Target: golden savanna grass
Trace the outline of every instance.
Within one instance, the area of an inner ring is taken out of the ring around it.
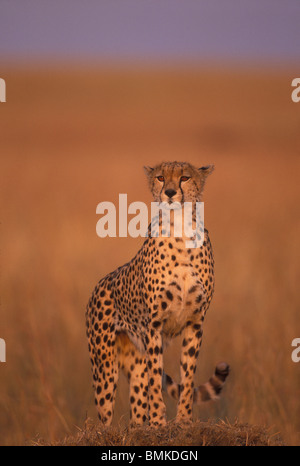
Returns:
[[[208,425],[215,422],[215,431],[204,438],[207,444],[217,443],[218,426],[259,426],[266,426],[269,437],[278,432],[287,444],[299,444],[300,418],[299,402],[300,365],[291,361],[291,341],[300,335],[299,312],[299,234],[300,106],[290,99],[293,74],[265,70],[181,69],[156,69],[116,70],[56,68],[23,70],[4,67],[1,72],[7,83],[7,103],[0,105],[1,157],[1,300],[0,335],[7,343],[7,363],[0,366],[0,444],[24,444],[39,436],[47,443],[63,442],[64,438],[78,438],[87,418],[96,419],[85,330],[85,305],[95,284],[105,274],[132,258],[142,243],[142,239],[123,238],[101,239],[96,236],[96,205],[103,200],[117,202],[119,193],[128,193],[128,201],[151,201],[142,167],[166,160],[189,161],[196,165],[215,163],[215,171],[208,181],[205,192],[205,225],[209,229],[216,259],[216,291],[204,325],[204,339],[199,358],[196,378],[199,383],[206,381],[219,360],[229,361],[232,371],[220,402],[195,408],[195,417]],[[126,380],[121,375],[117,397],[115,421],[121,433],[128,423],[128,390]],[[167,349],[165,360],[167,372],[179,379],[179,339]],[[169,419],[174,419],[176,404],[166,398]],[[197,441],[203,445],[203,436]],[[170,436],[176,439],[177,431]]]

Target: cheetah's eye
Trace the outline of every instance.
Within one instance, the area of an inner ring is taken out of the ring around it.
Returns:
[[[160,182],[164,182],[164,177],[162,176],[158,176],[157,178]]]
[[[189,180],[191,178],[188,176],[182,176],[180,179],[181,182],[185,182]]]

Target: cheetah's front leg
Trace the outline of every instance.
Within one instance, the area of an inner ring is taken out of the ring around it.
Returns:
[[[160,426],[166,424],[166,408],[163,400],[162,393],[163,354],[162,337],[161,332],[150,323],[146,338],[146,353],[148,372],[148,393],[149,415],[149,424],[153,426]]]
[[[196,369],[196,364],[202,340],[202,333],[201,324],[189,322],[183,332],[183,339],[181,353],[180,369],[181,381],[181,386],[180,395],[178,403],[176,421],[179,422],[192,420],[192,411],[194,391],[194,376]]]

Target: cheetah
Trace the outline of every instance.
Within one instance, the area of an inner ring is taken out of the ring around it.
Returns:
[[[192,249],[187,248],[183,237],[172,236],[168,237],[152,236],[150,230],[141,248],[132,260],[109,274],[99,281],[89,301],[86,312],[86,323],[95,394],[95,401],[100,421],[106,425],[111,425],[119,370],[123,369],[129,381],[130,393],[130,425],[140,425],[148,421],[150,426],[161,426],[166,424],[166,409],[162,394],[163,390],[177,400],[176,422],[192,422],[192,404],[218,398],[229,372],[229,365],[223,362],[218,364],[212,377],[205,384],[198,387],[194,387],[194,376],[196,369],[196,363],[202,340],[204,318],[213,296],[214,286],[214,260],[208,230],[204,229],[204,240],[201,247]],[[203,190],[207,177],[214,169],[213,165],[197,168],[186,162],[164,162],[152,168],[144,167],[148,179],[148,183],[155,202],[176,203],[191,202],[193,206],[202,200]],[[180,384],[176,383],[163,371],[163,348],[168,341],[178,335],[182,335],[182,344],[180,362]]]

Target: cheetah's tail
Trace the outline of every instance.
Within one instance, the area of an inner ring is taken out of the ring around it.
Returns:
[[[224,362],[220,362],[222,363],[217,364],[214,375],[204,384],[194,388],[194,403],[199,404],[206,401],[218,399],[221,392],[225,383],[226,379],[230,372],[230,368],[228,364]],[[163,374],[163,390],[167,392],[172,398],[178,399],[181,389],[180,385],[173,381],[171,377],[164,373]]]

